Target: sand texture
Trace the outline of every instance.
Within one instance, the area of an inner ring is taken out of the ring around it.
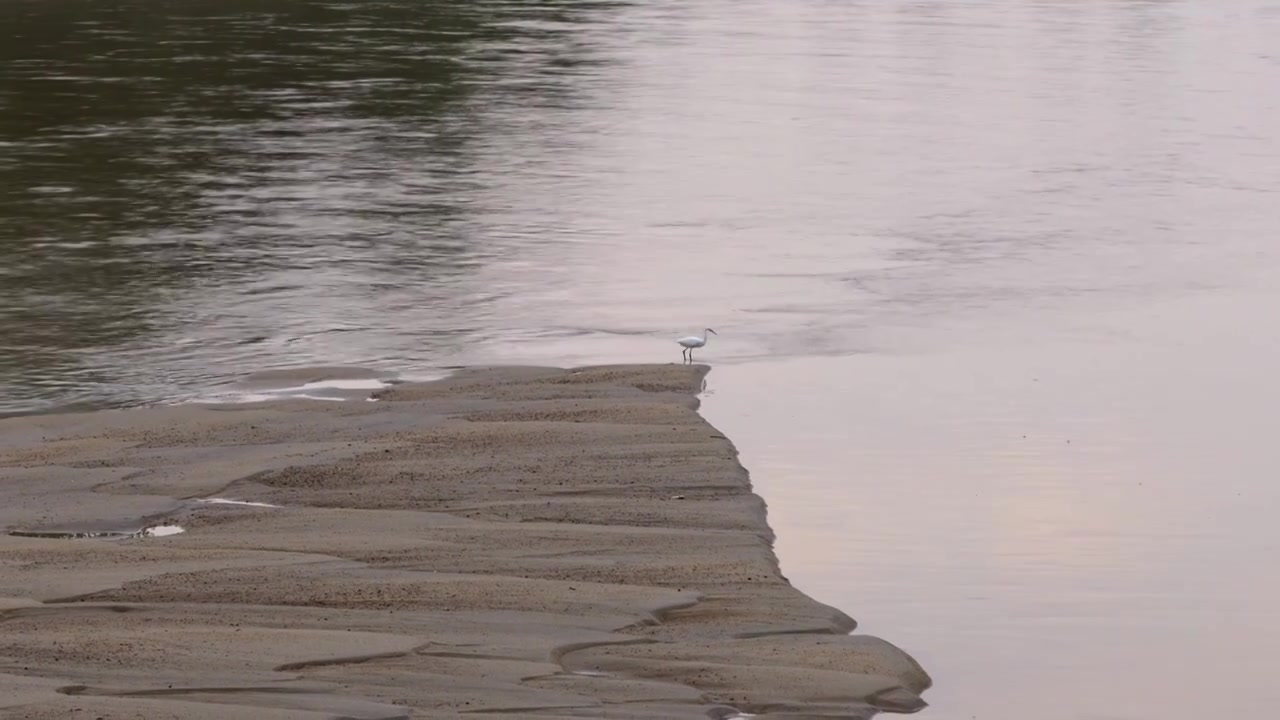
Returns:
[[[869,717],[880,711],[916,711],[930,679],[912,658],[883,640],[852,634],[853,620],[793,589],[778,571],[764,510],[731,444],[695,412],[706,366],[469,369],[437,383],[395,385],[376,394],[376,402],[294,400],[264,404],[172,407],[0,419],[0,659],[0,718],[292,719],[351,718],[728,718],[742,711],[776,718]],[[44,532],[132,532],[168,522],[186,530],[166,537],[54,538]],[[272,507],[199,502],[210,497],[252,501]]]

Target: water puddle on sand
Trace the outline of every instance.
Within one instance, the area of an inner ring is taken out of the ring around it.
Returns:
[[[185,529],[179,525],[171,524],[163,524],[143,528],[136,531],[93,530],[83,531],[62,531],[58,530],[38,531],[10,530],[6,534],[10,536],[47,539],[86,539],[117,540],[165,537],[184,533]]]
[[[185,529],[177,525],[161,525],[143,529],[138,534],[139,537],[162,537],[176,535],[185,532]]]
[[[268,508],[278,508],[282,506],[269,503],[221,498],[196,499],[196,503],[211,505],[227,505],[253,507]]]
[[[276,400],[323,400],[333,402],[341,402],[349,400],[372,400],[369,394],[393,385],[387,380],[373,379],[322,380],[290,386],[270,388],[234,388],[194,398],[190,402],[199,405],[241,405],[247,402],[270,402]]]
[[[42,530],[23,530],[19,529],[0,531],[9,536],[48,539],[71,539],[122,540],[166,537],[185,533],[186,529],[173,521],[146,526],[137,530],[70,530],[66,529]],[[263,502],[214,497],[193,500],[196,504],[207,505],[264,508],[278,508],[282,506]]]
[[[320,400],[338,402],[353,400],[372,400],[372,393],[403,381],[388,375],[357,369],[342,369],[319,372],[315,370],[299,369],[286,372],[267,372],[258,374],[218,388],[187,401],[199,405],[242,405],[251,402],[268,402],[282,400]],[[324,377],[331,374],[335,377]]]

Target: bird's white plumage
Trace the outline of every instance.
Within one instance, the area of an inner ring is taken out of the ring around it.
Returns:
[[[705,346],[707,342],[707,334],[717,334],[713,329],[705,328],[702,337],[690,336],[677,339],[675,342],[683,347],[682,355],[687,361],[692,362],[692,350]]]

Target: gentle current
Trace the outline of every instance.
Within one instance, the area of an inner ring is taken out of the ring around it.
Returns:
[[[770,509],[786,574],[916,656],[936,678],[929,720],[1177,720],[1269,717],[1280,701],[1272,676],[1280,653],[1280,508],[1276,308],[1280,306],[1280,4],[1258,0],[933,1],[711,0],[704,2],[325,2],[0,0],[0,413],[115,406],[215,396],[244,373],[300,365],[358,365],[424,378],[461,364],[677,361],[671,338],[710,326],[721,332],[700,357],[714,366],[705,413],[737,442]]]

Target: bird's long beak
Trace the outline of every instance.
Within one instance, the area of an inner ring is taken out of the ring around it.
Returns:
[[[715,334],[719,335],[713,329],[709,329],[708,327],[708,332],[713,333],[711,334]]]

